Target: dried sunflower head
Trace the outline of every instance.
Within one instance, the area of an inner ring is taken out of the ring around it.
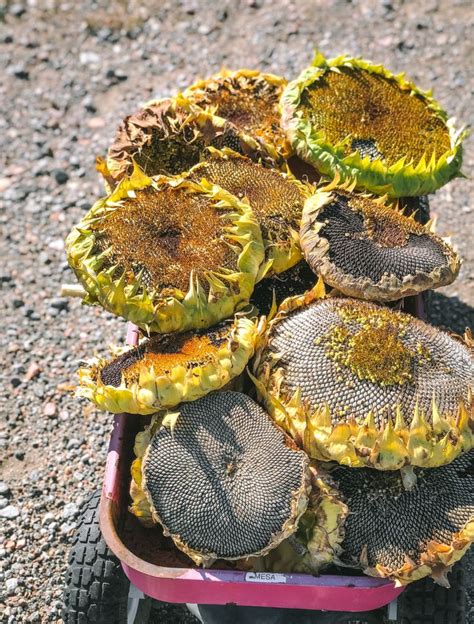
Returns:
[[[178,334],[157,334],[112,359],[107,360],[95,358],[79,371],[80,386],[77,393],[92,400],[99,408],[116,413],[152,414],[161,409],[173,407],[184,401],[196,400],[211,391],[220,389],[241,373],[252,355],[257,335],[257,326],[252,320],[238,315],[233,321],[224,321],[209,329],[195,330]]]
[[[354,467],[369,466],[384,470],[392,470],[408,465],[431,467],[448,463],[461,453],[472,448],[474,364],[472,350],[468,345],[409,315],[360,301],[332,297],[298,308],[298,302],[284,302],[282,310],[269,325],[266,341],[257,353],[255,365],[257,385],[272,416],[314,459],[331,460]]]
[[[282,124],[299,156],[311,163],[322,173],[332,177],[338,172],[343,182],[354,177],[358,186],[379,194],[387,194],[397,197],[420,195],[432,192],[459,174],[462,158],[461,142],[466,132],[455,130],[453,123],[428,92],[423,92],[401,75],[393,75],[381,65],[375,65],[364,60],[344,56],[329,60],[317,53],[313,66],[303,71],[297,79],[287,85],[281,100]]]
[[[125,118],[119,127],[115,139],[108,151],[106,162],[98,158],[98,169],[104,176],[112,190],[122,178],[132,175],[135,161],[147,176],[165,175],[178,175],[187,170],[200,161],[206,146],[229,147],[240,153],[256,158],[263,155],[260,145],[254,140],[241,134],[232,123],[201,110],[192,112],[185,107],[180,97],[152,101],[134,114]]]
[[[148,433],[149,445],[143,450],[146,434],[137,440],[138,461],[134,468],[141,473],[134,480],[149,501],[152,519],[162,525],[166,535],[170,535],[177,546],[198,564],[209,565],[216,559],[235,559],[263,555],[295,531],[299,519],[306,509],[309,489],[308,459],[272,421],[264,411],[246,395],[233,392],[216,392],[191,403],[183,403],[177,413],[158,416],[153,420]],[[134,506],[146,522],[150,516],[137,506],[142,495],[135,493]]]
[[[208,327],[232,315],[238,306],[248,301],[265,254],[259,225],[249,205],[217,187],[210,189],[187,180],[161,178],[154,182],[136,168],[133,178],[123,180],[112,195],[96,203],[78,226],[73,229],[66,242],[69,263],[87,292],[86,303],[98,303],[111,312],[121,316],[150,331],[162,333]]]
[[[267,276],[285,271],[302,259],[299,243],[299,231],[304,201],[312,191],[310,187],[296,180],[290,175],[254,162],[228,149],[221,151],[212,149],[204,161],[195,166],[189,173],[189,177],[197,182],[208,183],[219,186],[232,194],[242,201],[248,201],[260,225],[266,253],[267,264],[263,269]]]
[[[472,495],[474,484],[474,451],[470,450],[445,466],[427,469],[414,468],[415,484],[406,490],[400,471],[379,471],[367,468],[355,470],[340,466],[330,472],[339,496],[347,505],[349,512],[344,524],[344,539],[339,543],[342,551],[339,557],[344,564],[362,568],[366,574],[392,579],[403,585],[430,575],[439,583],[449,587],[447,573],[455,562],[461,558],[474,540],[474,501]]]
[[[394,203],[385,198],[352,191],[348,187],[331,184],[319,190],[306,201],[301,225],[300,242],[305,258],[314,271],[322,276],[325,282],[346,295],[375,301],[390,301],[452,283],[459,272],[460,264],[459,257],[445,241],[420,224],[412,217],[405,216]]]
[[[240,130],[242,134],[258,140],[270,154],[276,159],[287,157],[291,152],[291,148],[285,134],[280,124],[279,101],[286,83],[285,78],[252,70],[241,69],[237,71],[230,71],[224,70],[205,80],[200,80],[185,91],[183,95],[194,105],[210,111],[214,114],[229,121]]]

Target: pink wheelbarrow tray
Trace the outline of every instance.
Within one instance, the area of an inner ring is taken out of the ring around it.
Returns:
[[[140,424],[140,417],[127,414],[119,414],[115,418],[108,454],[99,512],[100,529],[107,545],[120,561],[124,571],[132,585],[146,596],[165,602],[213,605],[233,605],[349,612],[359,612],[375,610],[391,603],[388,618],[396,621],[396,599],[404,589],[385,579],[356,576],[322,575],[317,577],[306,574],[258,573],[229,570],[171,567],[157,565],[141,559],[124,544],[120,535],[119,525],[127,511],[131,456],[134,438]],[[132,345],[137,344],[138,330],[129,323],[126,341]]]

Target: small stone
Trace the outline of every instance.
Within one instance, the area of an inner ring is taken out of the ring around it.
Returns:
[[[67,310],[69,306],[69,302],[67,298],[63,297],[57,297],[50,300],[49,303],[50,306],[59,310]]]
[[[64,184],[68,181],[69,177],[68,173],[62,169],[56,169],[52,172],[55,179],[58,184]]]
[[[0,481],[0,496],[8,496],[10,493],[10,489],[6,482],[2,481]]]
[[[13,299],[12,302],[12,306],[16,309],[17,309],[24,306],[24,301],[21,299]]]
[[[20,379],[17,377],[12,377],[10,380],[11,385],[15,388],[21,385],[21,379]]]
[[[87,125],[92,129],[96,129],[103,128],[105,125],[105,121],[103,118],[99,117],[93,117],[87,121]]]
[[[70,523],[64,522],[66,523],[61,524],[60,529],[61,534],[66,535],[68,534],[76,528],[76,524],[74,523]]]
[[[117,84],[122,81],[127,80],[128,76],[128,75],[121,70],[119,69],[109,69],[106,73],[106,78],[113,86],[113,84]]]
[[[40,374],[41,370],[40,366],[35,362],[31,362],[25,375],[24,380],[26,381],[30,381],[35,378]]]
[[[25,7],[22,4],[18,3],[13,3],[9,8],[9,13],[15,17],[18,18],[22,16],[26,11]]]
[[[43,516],[42,523],[44,526],[51,524],[55,519],[55,514],[52,513],[52,512],[48,512]]]
[[[79,510],[78,506],[74,503],[67,503],[64,507],[61,515],[63,519],[72,519],[78,514]]]
[[[96,53],[84,51],[80,53],[79,58],[80,63],[84,65],[94,64],[98,64],[100,61],[100,55]]]
[[[15,592],[18,586],[18,579],[16,578],[10,578],[5,581],[5,584],[8,595],[13,595]]]
[[[0,517],[9,519],[13,519],[19,516],[20,512],[18,508],[12,505],[8,505],[3,509],[0,510]]]
[[[26,80],[30,79],[29,78],[29,73],[25,66],[22,64],[17,64],[11,66],[7,68],[7,73],[19,79]]]
[[[48,245],[48,247],[57,251],[63,251],[64,249],[64,241],[62,238],[58,238],[51,241]]]
[[[14,454],[15,458],[20,461],[23,461],[25,457],[25,452],[23,451],[16,451]]]
[[[43,414],[46,416],[50,417],[50,418],[55,416],[57,411],[57,407],[55,403],[51,401],[48,401],[43,407]]]

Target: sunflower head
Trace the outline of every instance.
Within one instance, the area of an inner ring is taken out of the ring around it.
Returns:
[[[233,314],[236,308],[247,301],[251,293],[263,259],[263,247],[260,228],[250,207],[219,187],[207,188],[187,180],[161,178],[153,181],[136,168],[134,176],[124,179],[113,194],[95,204],[78,227],[73,230],[67,241],[68,260],[88,294],[86,303],[99,303],[105,308],[149,330],[164,333],[207,327]]]
[[[280,122],[279,101],[287,81],[281,77],[252,70],[241,69],[237,71],[224,70],[204,80],[200,80],[185,91],[183,95],[194,105],[211,112],[216,115],[229,121],[240,130],[243,135],[252,137],[258,140],[275,159],[286,158],[292,151]]]
[[[427,194],[434,191],[459,173],[462,157],[461,141],[466,132],[455,130],[453,120],[448,120],[446,114],[428,92],[424,92],[400,75],[394,75],[381,65],[376,65],[364,60],[344,56],[328,60],[319,54],[311,67],[303,71],[297,79],[287,85],[281,99],[282,122],[297,153],[324,174],[332,177],[338,172],[342,179],[354,178],[358,186],[379,194],[387,193],[396,197]]]
[[[329,297],[304,306],[286,306],[269,324],[266,340],[261,341],[255,361],[256,383],[268,409],[279,424],[315,459],[338,462],[350,466],[368,466],[383,470],[394,470],[407,465],[431,467],[447,464],[460,454],[472,448],[474,364],[472,350],[468,341],[460,341],[409,315],[364,302],[336,297]]]
[[[245,136],[230,122],[201,110],[190,111],[183,98],[179,97],[152,101],[138,111],[124,119],[119,127],[114,141],[108,151],[107,160],[98,159],[97,167],[106,180],[109,189],[113,189],[123,178],[132,174],[134,162],[149,176],[166,175],[178,175],[188,170],[201,160],[206,147],[213,146],[220,148],[229,147],[237,152],[257,159],[266,157],[257,141]]]
[[[339,186],[334,182],[320,189],[306,201],[303,213],[300,241],[306,259],[314,271],[320,274],[326,282],[346,295],[368,300],[390,301],[453,282],[459,272],[460,259],[447,242],[416,221],[414,216],[406,216],[392,199],[352,191],[347,185]]]
[[[251,320],[240,314],[232,321],[224,321],[208,329],[193,330],[178,334],[157,334],[143,341],[139,346],[126,350],[116,357],[106,360],[95,358],[79,371],[80,385],[78,395],[88,397],[100,408],[116,413],[153,414],[161,409],[173,407],[184,401],[195,400],[214,390],[221,389],[242,372],[253,352],[257,334],[257,325]]]

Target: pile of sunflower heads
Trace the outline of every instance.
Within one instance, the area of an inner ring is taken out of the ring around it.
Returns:
[[[468,330],[463,337],[443,332],[416,317],[423,291],[451,283],[459,273],[460,260],[450,243],[433,232],[427,196],[460,174],[463,136],[432,96],[404,78],[368,61],[343,56],[329,60],[318,54],[294,81],[252,70],[224,71],[198,82],[173,97],[152,101],[122,122],[106,157],[96,159],[108,193],[89,210],[67,239],[68,260],[84,290],[84,303],[98,305],[138,326],[141,336],[137,346],[114,349],[110,359],[95,358],[79,371],[79,393],[104,410],[148,416],[135,441],[135,459],[131,467],[130,510],[145,526],[159,529],[197,564],[208,566],[222,559],[241,569],[318,573],[329,566],[348,566],[405,584],[428,575],[446,585],[448,569],[465,553],[474,538],[473,463],[473,339]]]

